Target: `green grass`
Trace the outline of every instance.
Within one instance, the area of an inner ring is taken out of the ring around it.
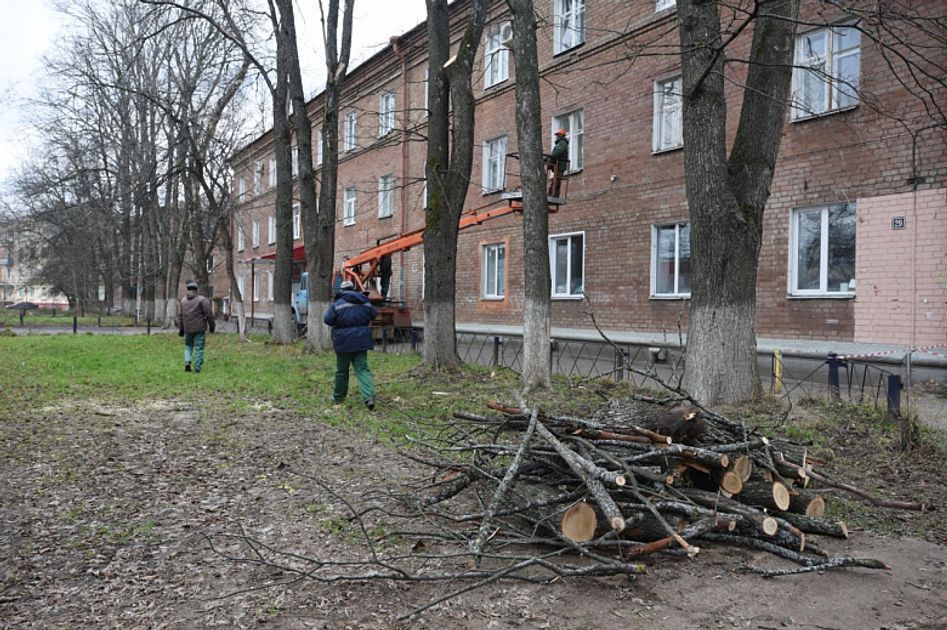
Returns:
[[[23,321],[23,327],[68,327],[72,326],[73,315],[69,311],[55,315],[37,313],[33,311],[26,311]],[[101,323],[101,327],[128,327],[137,325],[134,318],[125,316],[108,316],[88,315],[77,318],[77,323],[80,328],[96,327]],[[13,309],[0,310],[0,327],[20,327],[20,311]]]

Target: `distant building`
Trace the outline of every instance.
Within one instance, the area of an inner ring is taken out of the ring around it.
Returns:
[[[31,302],[42,308],[68,309],[69,305],[66,296],[47,284],[36,281],[36,270],[24,262],[30,258],[24,255],[31,244],[17,232],[14,224],[0,224],[0,306],[23,301]]]
[[[947,145],[942,128],[910,133],[893,116],[921,116],[921,104],[910,98],[886,60],[827,4],[802,3],[811,18],[799,27],[793,109],[789,110],[765,220],[757,290],[757,331],[762,336],[922,345],[947,342]],[[542,0],[536,3],[543,112],[539,113],[551,145],[555,129],[568,130],[571,150],[566,204],[549,219],[553,327],[590,328],[589,307],[605,329],[677,334],[679,324],[686,330],[691,276],[690,229],[684,182],[680,71],[674,1],[624,2]],[[337,264],[382,239],[423,225],[427,186],[424,173],[427,83],[426,25],[419,25],[349,73],[341,100],[336,241]],[[466,207],[502,204],[501,191],[515,186],[516,162],[505,156],[517,150],[512,53],[506,46],[509,19],[504,3],[493,3],[473,77],[477,108],[474,163]],[[458,246],[456,313],[458,323],[521,324],[523,303],[521,219],[508,216],[461,233]],[[239,151],[234,160],[238,215],[234,240],[238,279],[249,311],[268,315],[272,304],[272,265],[251,261],[275,249],[275,163],[271,130]],[[394,256],[391,296],[408,304],[421,319],[423,247]],[[310,101],[316,167],[321,163],[322,95]],[[727,132],[733,135],[743,92],[736,80],[726,86],[730,110]],[[870,104],[838,82],[821,80],[815,68],[871,92]],[[652,42],[662,32],[663,53],[631,58],[642,42]],[[293,216],[294,246],[303,244],[298,207]],[[455,36],[467,2],[452,3]],[[743,35],[732,52],[736,60],[748,50],[749,35]],[[931,45],[940,69],[946,66],[943,47]],[[920,10],[937,12],[936,3],[922,3]]]

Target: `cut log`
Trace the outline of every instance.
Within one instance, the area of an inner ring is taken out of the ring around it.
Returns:
[[[789,491],[784,484],[778,481],[769,482],[762,480],[745,484],[739,496],[740,501],[747,504],[761,506],[771,510],[785,511],[790,508],[791,498]]]
[[[728,470],[717,475],[717,481],[719,484],[720,488],[732,495],[739,495],[744,488],[743,482],[740,475],[732,471]]]
[[[581,501],[574,504],[563,513],[560,524],[560,528],[563,535],[576,542],[586,542],[593,539],[598,525],[598,519],[595,511],[586,501]]]
[[[817,517],[809,517],[792,513],[783,513],[782,518],[804,532],[813,534],[833,537],[843,539],[849,539],[849,533],[846,524],[842,521]]]
[[[730,467],[732,471],[738,475],[745,484],[749,480],[753,470],[752,458],[747,455],[739,455],[734,457]]]
[[[826,504],[824,498],[809,491],[802,490],[795,493],[790,496],[790,503],[788,511],[799,514],[811,517],[822,517],[825,512]]]

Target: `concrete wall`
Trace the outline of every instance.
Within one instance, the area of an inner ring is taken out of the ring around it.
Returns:
[[[856,264],[857,296],[854,306],[855,341],[895,343],[913,347],[941,344],[947,344],[947,188],[859,199],[857,207],[857,243]],[[904,229],[893,229],[892,222],[897,217],[904,217]]]

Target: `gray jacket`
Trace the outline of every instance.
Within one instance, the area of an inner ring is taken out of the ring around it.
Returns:
[[[207,330],[213,333],[215,329],[215,320],[211,303],[206,297],[198,295],[196,291],[188,291],[187,296],[180,301],[179,331],[183,333],[198,333]]]

